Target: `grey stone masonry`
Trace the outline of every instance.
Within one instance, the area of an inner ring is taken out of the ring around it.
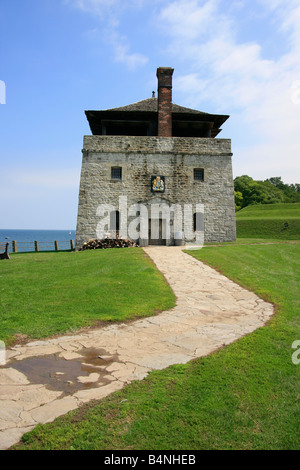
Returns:
[[[154,137],[93,135],[84,137],[83,156],[79,197],[76,242],[76,249],[80,248],[86,240],[97,238],[97,227],[100,220],[98,208],[101,204],[119,211],[120,197],[126,198],[127,208],[135,204],[142,204],[149,208],[152,203],[164,203],[170,207],[175,204],[182,206],[186,204],[194,205],[201,204],[204,208],[204,241],[211,242],[235,241],[236,235],[234,193],[232,166],[231,139],[180,137]],[[151,176],[162,175],[165,180],[165,191],[159,194],[151,192]],[[111,167],[118,167],[122,169],[121,179],[112,178]],[[194,169],[203,170],[203,180],[194,178]],[[174,245],[174,233],[166,244]],[[147,240],[142,243],[147,246]]]
[[[206,154],[210,155],[231,154],[231,139],[206,138],[176,137],[171,138],[138,136],[122,136],[88,135],[84,138],[83,151],[91,151],[99,153],[117,153],[124,152],[125,154],[132,153],[153,153],[155,154],[170,153],[178,154],[176,153],[204,155]]]

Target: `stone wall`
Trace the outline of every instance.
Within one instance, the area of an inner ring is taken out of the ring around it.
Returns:
[[[83,156],[79,199],[76,242],[77,250],[86,240],[98,238],[96,231],[99,220],[97,209],[100,204],[107,204],[119,209],[119,196],[126,196],[128,207],[138,202],[149,206],[152,202],[160,201],[169,205],[176,204],[204,204],[205,241],[233,241],[236,237],[234,195],[231,154],[231,139],[193,138],[174,137],[170,138],[152,137],[110,136],[84,136]],[[164,175],[166,188],[163,194],[151,193],[151,175]],[[122,167],[122,181],[111,179],[111,166]],[[194,181],[194,168],[204,169],[204,181]]]

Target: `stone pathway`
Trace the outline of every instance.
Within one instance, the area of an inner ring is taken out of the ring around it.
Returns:
[[[182,247],[149,247],[144,249],[164,275],[177,297],[176,307],[158,315],[126,324],[111,325],[97,330],[91,330],[81,334],[43,341],[31,342],[24,346],[17,346],[8,350],[6,365],[0,367],[0,450],[6,449],[19,441],[22,435],[35,427],[39,423],[46,423],[94,399],[98,400],[120,389],[132,381],[143,379],[153,370],[165,368],[173,364],[186,363],[195,358],[207,355],[219,348],[230,343],[264,325],[273,314],[273,306],[260,299],[253,293],[247,291],[209,267],[183,252]]]

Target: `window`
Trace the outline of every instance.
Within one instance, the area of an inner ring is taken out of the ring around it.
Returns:
[[[194,180],[200,181],[204,181],[204,169],[194,169]]]
[[[117,233],[120,229],[120,215],[119,211],[112,211],[110,214],[110,230],[114,232],[117,231]]]
[[[122,180],[122,168],[120,167],[112,167],[111,170],[111,179],[118,180]]]
[[[193,230],[199,232],[199,231],[204,232],[204,215],[202,212],[198,212],[193,214]]]

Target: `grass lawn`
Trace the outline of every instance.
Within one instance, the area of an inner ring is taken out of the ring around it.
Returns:
[[[233,246],[242,245],[265,244],[275,244],[300,243],[300,239],[295,240],[291,240],[271,238],[237,238],[236,241],[232,242],[208,242],[203,245],[206,247],[215,245],[216,246],[220,246],[235,245]]]
[[[277,204],[264,204],[250,205],[241,210],[237,212],[237,216],[240,220],[240,218],[277,218],[282,219],[289,218],[293,218],[300,219],[300,203],[279,203]]]
[[[236,213],[237,229],[237,236],[240,238],[249,237],[256,238],[273,238],[285,240],[300,240],[300,203],[288,203],[286,204],[274,204],[254,205],[248,206]]]
[[[38,339],[72,331],[103,321],[125,321],[136,317],[153,315],[157,311],[168,309],[174,305],[175,296],[161,274],[142,249],[136,248],[98,250],[79,252],[61,252],[12,254],[10,260],[0,261],[1,294],[0,299],[0,339],[9,345],[21,336]]]
[[[300,424],[299,420],[300,406],[300,366],[292,363],[292,343],[300,338],[300,246],[295,244],[273,245],[208,247],[190,253],[220,270],[226,275],[258,293],[262,297],[276,304],[276,314],[267,325],[209,356],[192,361],[185,365],[176,365],[162,371],[154,371],[143,381],[135,382],[101,401],[86,405],[79,409],[46,425],[41,425],[23,437],[22,444],[14,448],[33,449],[141,450],[250,449],[288,450],[300,448]]]

